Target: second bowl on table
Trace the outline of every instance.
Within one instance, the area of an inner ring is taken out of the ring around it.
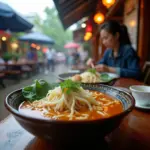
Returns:
[[[102,84],[109,85],[113,85],[115,82],[119,77],[119,75],[117,74],[105,72],[104,73],[100,73],[100,74],[104,80],[99,82],[91,83],[85,83],[81,82],[82,84],[89,85],[97,85]],[[58,75],[58,78],[60,81],[64,81],[68,79],[77,74],[80,74],[84,72],[81,71],[79,72],[73,72],[63,73]]]

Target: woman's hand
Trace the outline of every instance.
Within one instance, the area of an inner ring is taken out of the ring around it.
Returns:
[[[89,58],[87,62],[86,61],[87,66],[94,68],[94,60],[90,58]]]
[[[96,65],[95,68],[98,72],[107,72],[116,73],[116,68],[112,67],[107,67],[109,66],[102,64],[98,64],[100,65]]]
[[[109,67],[108,66],[103,64],[98,64],[100,65],[96,65],[95,68],[98,72],[109,72]]]

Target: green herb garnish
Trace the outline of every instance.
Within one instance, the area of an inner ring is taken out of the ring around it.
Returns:
[[[59,84],[55,83],[51,84],[48,83],[44,80],[36,80],[35,79],[34,84],[31,85],[23,88],[22,91],[23,96],[27,99],[27,100],[33,102],[31,101],[39,100],[43,98],[47,95],[48,91],[54,89],[54,87],[57,87],[55,86]]]
[[[92,72],[90,73],[96,74],[96,69],[95,68],[91,68],[86,71],[88,72]]]
[[[64,82],[60,83],[60,84],[62,91],[68,93],[66,94],[70,94],[70,92],[79,90],[80,86],[80,83],[78,82],[74,82],[70,79],[66,80]]]
[[[101,80],[106,81],[106,82],[112,80],[112,79],[108,74],[104,73],[102,74],[100,74],[100,76]]]

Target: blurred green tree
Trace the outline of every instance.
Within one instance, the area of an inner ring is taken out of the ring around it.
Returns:
[[[45,12],[45,17],[44,19],[40,18],[41,17],[37,14],[35,15],[33,23],[34,23],[36,30],[41,32],[49,36],[54,39],[56,44],[55,43],[54,48],[58,51],[62,51],[64,50],[64,46],[67,42],[72,41],[72,31],[70,30],[65,30],[67,31],[64,30],[59,18],[58,15],[57,11],[55,7],[51,8],[47,7],[44,12]]]

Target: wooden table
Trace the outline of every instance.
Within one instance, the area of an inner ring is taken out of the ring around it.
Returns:
[[[150,150],[150,113],[142,111],[143,110],[134,109],[122,122],[119,128],[114,131],[109,135],[106,137],[107,145],[109,150]],[[0,150],[24,150],[22,149],[29,150],[53,150],[53,149],[49,143],[41,139],[39,139],[35,137],[26,131],[16,122],[14,118],[10,115],[10,116],[1,122],[0,123]],[[132,79],[126,79],[122,78],[117,81],[116,82],[114,86],[124,87],[127,88],[131,85],[141,85],[142,83]],[[103,149],[105,149],[101,147],[101,141],[99,141],[98,145],[100,146],[97,150]]]

